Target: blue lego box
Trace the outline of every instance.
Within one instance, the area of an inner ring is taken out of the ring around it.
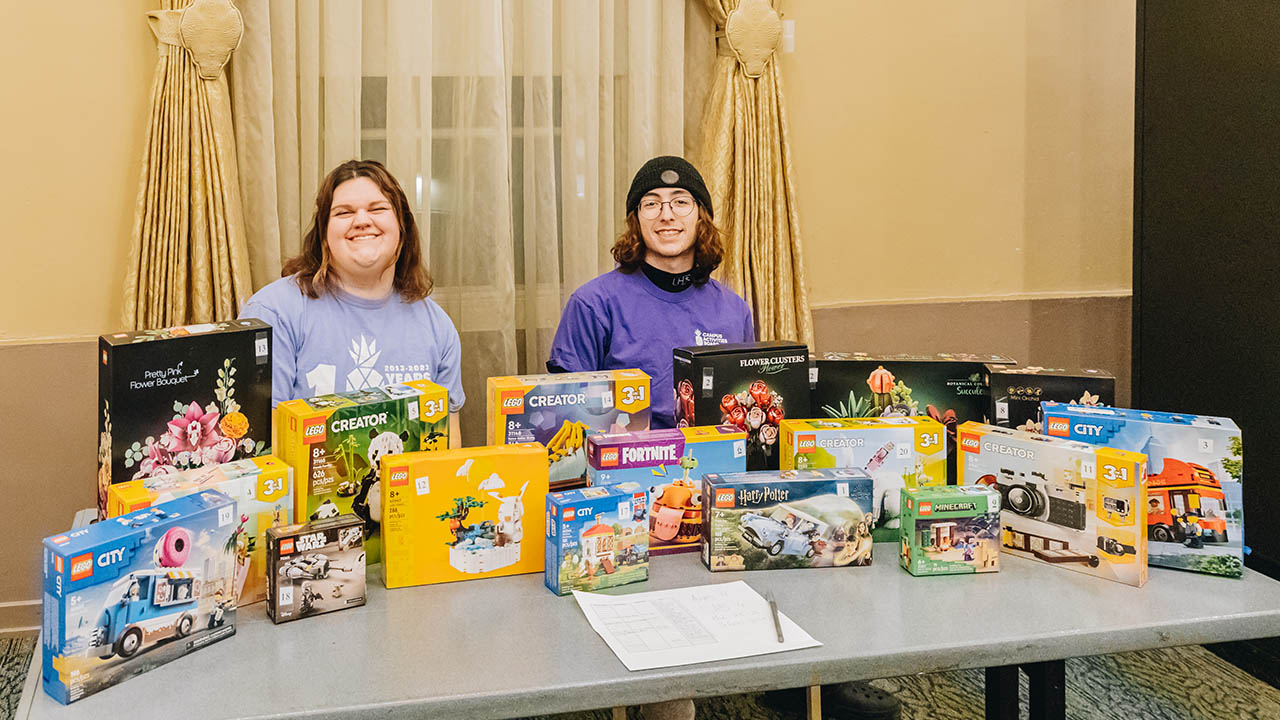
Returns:
[[[638,483],[630,482],[607,487],[594,487],[547,494],[545,585],[557,595],[565,595],[575,590],[590,591],[648,580],[649,536],[645,515],[647,511],[646,492]]]
[[[203,491],[43,540],[44,601],[43,610],[42,683],[46,693],[65,705],[234,634],[236,612],[234,600],[237,520],[236,501],[217,491]]]

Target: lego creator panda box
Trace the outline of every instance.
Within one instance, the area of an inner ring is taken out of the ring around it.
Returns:
[[[386,511],[384,568],[386,587],[392,588],[544,571],[544,515],[539,512],[548,491],[547,457],[545,448],[539,442],[423,453],[408,453],[387,458],[383,468],[383,500]]]
[[[902,510],[900,536],[900,565],[914,576],[998,572],[1001,537],[1001,496],[993,487],[976,486],[957,486],[903,488],[899,491]]]
[[[872,479],[860,469],[826,469],[818,470],[765,471],[703,476],[703,517],[702,560],[711,571],[756,570],[870,565],[872,559],[871,512]]]
[[[647,492],[636,482],[625,482],[606,487],[594,487],[551,493],[546,496],[545,584],[554,594],[565,595],[575,590],[591,591],[648,580],[649,528],[646,518]]]
[[[1019,367],[988,364],[984,375],[991,399],[991,407],[988,416],[992,424],[1038,433],[1042,431],[1040,404],[1043,400],[1090,406],[1111,406],[1115,404],[1115,378],[1111,373],[1096,369],[1047,368],[1037,366]]]
[[[1146,504],[1146,455],[978,423],[968,422],[959,428],[961,484],[988,486],[1001,493],[1002,546],[1004,551],[1134,586],[1143,586],[1147,578]]]
[[[233,595],[237,525],[235,500],[215,491],[203,491],[43,540],[44,615],[42,641],[42,683],[46,692],[61,703],[71,703],[235,633],[236,610]]]
[[[364,522],[355,515],[348,514],[317,521],[274,528],[267,530],[267,574],[269,589],[267,600],[267,614],[276,624],[364,605],[366,601],[366,557],[363,543],[365,530]]]
[[[98,501],[99,519],[105,519],[109,485],[209,464],[217,464],[270,452],[272,399],[271,327],[259,320],[247,319],[154,330],[103,335],[99,339],[98,370]]]
[[[1150,565],[1175,568],[1231,577],[1243,575],[1242,437],[1238,426],[1228,418],[1123,409],[1086,407],[1045,402],[1042,407],[1046,435],[1108,445],[1145,453],[1148,457],[1145,509]]]

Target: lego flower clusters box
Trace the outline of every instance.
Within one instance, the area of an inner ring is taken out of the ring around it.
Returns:
[[[900,536],[900,565],[914,576],[998,572],[1001,537],[1001,496],[994,488],[983,486],[907,487],[900,490],[902,513]]]
[[[1145,506],[1150,565],[1175,568],[1231,577],[1243,575],[1243,465],[1241,432],[1234,421],[1220,417],[1108,408],[1095,408],[1045,402],[1042,407],[1046,435],[1101,444],[1144,453],[1148,456]]]
[[[575,590],[591,591],[648,580],[649,530],[646,520],[647,492],[636,482],[624,482],[607,487],[592,487],[547,494],[546,501],[545,585],[554,593],[565,596]]]
[[[272,528],[267,531],[267,573],[269,589],[267,600],[267,614],[276,624],[364,605],[366,601],[366,558],[364,546],[365,524],[353,513],[317,521]]]
[[[959,429],[961,484],[992,487],[1001,494],[1002,546],[1008,552],[1134,586],[1142,586],[1147,578],[1146,504],[1146,455],[968,421]]]
[[[1040,402],[1051,401],[1090,406],[1112,406],[1115,402],[1115,378],[1111,373],[1096,369],[1049,368],[1036,366],[1019,367],[988,364],[984,377],[990,393],[991,405],[988,416],[992,424],[1038,433],[1042,431]]]
[[[108,488],[112,484],[210,464],[217,464],[270,452],[271,416],[271,327],[259,320],[249,319],[107,335],[99,337],[98,466],[98,519],[106,518]]]
[[[42,684],[47,693],[65,705],[234,634],[236,613],[233,592],[237,525],[235,500],[210,489],[43,540],[44,615],[42,641]]]

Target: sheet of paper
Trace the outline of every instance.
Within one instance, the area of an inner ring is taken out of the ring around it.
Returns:
[[[743,581],[617,596],[575,591],[574,596],[593,628],[605,641],[627,668],[632,671],[713,661],[813,647],[822,645],[780,611],[779,616],[785,640],[779,643],[768,601]]]

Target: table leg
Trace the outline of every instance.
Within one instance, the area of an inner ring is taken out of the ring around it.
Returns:
[[[821,701],[821,685],[810,686],[806,690],[806,716],[807,720],[822,720]]]
[[[986,720],[1019,720],[1019,670],[1017,665],[1006,666],[988,667],[985,671],[985,694]]]
[[[612,708],[612,716],[613,720],[627,720],[626,706],[616,706]]]
[[[1030,720],[1064,720],[1066,707],[1065,694],[1065,660],[1057,660],[1023,665],[1023,669],[1028,675],[1030,691],[1029,707],[1030,711]]]

